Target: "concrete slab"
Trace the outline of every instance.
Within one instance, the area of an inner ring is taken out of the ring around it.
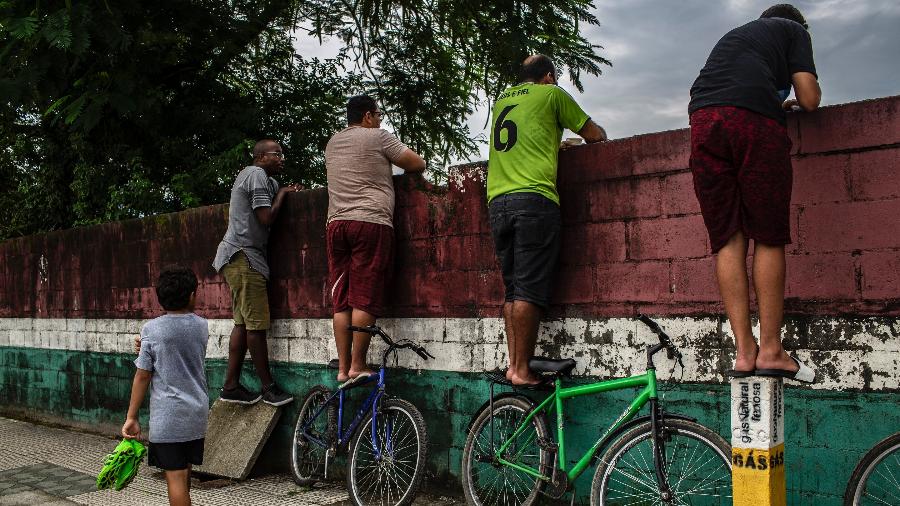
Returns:
[[[209,421],[204,453],[204,465],[195,467],[196,471],[212,475],[242,480],[246,479],[280,416],[280,409],[261,402],[248,406],[216,400],[210,410]]]

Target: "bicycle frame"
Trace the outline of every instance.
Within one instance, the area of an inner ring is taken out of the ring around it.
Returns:
[[[357,327],[350,325],[348,329],[357,332],[364,332],[381,337],[388,346],[382,355],[382,360],[377,377],[373,376],[362,379],[360,385],[353,385],[354,388],[378,380],[347,429],[343,430],[344,404],[348,389],[338,388],[318,410],[315,414],[302,428],[303,436],[323,448],[328,449],[332,443],[323,441],[309,433],[309,426],[317,419],[337,395],[338,403],[337,438],[334,447],[339,447],[350,440],[366,413],[372,410],[372,417],[370,431],[371,444],[377,460],[381,458],[383,449],[379,446],[376,434],[379,409],[379,403],[385,394],[385,374],[389,355],[401,349],[411,349],[424,359],[433,358],[425,349],[409,341],[403,340],[395,342],[377,326]],[[385,431],[385,442],[387,453],[392,454],[392,427],[389,419]]]
[[[344,424],[344,407],[346,396],[348,390],[340,388],[330,395],[326,403],[316,411],[315,415],[302,427],[304,437],[321,447],[327,448],[333,443],[324,441],[309,433],[308,429],[324,411],[337,396],[338,402],[337,439],[334,446],[340,446],[348,442],[361,422],[366,413],[372,410],[372,418],[370,435],[376,458],[381,458],[381,449],[375,436],[378,412],[377,406],[385,394],[385,369],[383,365],[379,370],[378,375],[364,379],[360,386],[378,380],[345,431],[343,428]]]
[[[555,391],[530,412],[512,435],[496,451],[494,456],[502,464],[518,470],[544,481],[552,481],[552,476],[545,475],[541,471],[506,460],[502,456],[517,437],[527,428],[531,421],[537,414],[545,411],[548,413],[557,412],[557,428],[558,460],[556,464],[567,476],[570,483],[582,474],[589,465],[594,456],[614,431],[630,420],[649,402],[655,407],[657,396],[656,370],[650,367],[644,374],[623,378],[603,381],[590,384],[563,388],[559,377],[555,381]],[[637,387],[643,387],[628,407],[613,423],[591,448],[587,450],[571,470],[566,471],[566,458],[564,428],[564,414],[563,405],[566,400],[577,397]]]

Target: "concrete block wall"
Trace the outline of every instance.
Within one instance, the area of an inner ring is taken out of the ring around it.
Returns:
[[[637,309],[664,314],[707,314],[720,312],[708,240],[694,195],[689,169],[689,133],[687,129],[638,136],[598,145],[574,147],[560,153],[559,181],[564,229],[558,289],[554,297],[553,316],[622,316]],[[900,127],[898,96],[825,108],[813,114],[791,114],[788,125],[794,141],[794,190],[791,219],[793,244],[788,247],[787,312],[805,314],[897,315],[900,311],[897,281],[900,264]],[[227,206],[212,206],[169,215],[55,232],[0,243],[0,317],[149,317],[159,312],[151,286],[162,265],[177,262],[192,266],[201,278],[198,310],[208,316],[226,318],[230,311],[230,295],[222,280],[209,265],[226,226]],[[396,254],[393,316],[496,316],[502,300],[502,286],[493,253],[484,194],[485,164],[454,167],[448,187],[435,187],[418,177],[397,177]],[[324,231],[327,203],[325,188],[291,195],[271,237],[270,252],[273,275],[271,293],[275,317],[328,317]]]
[[[867,447],[900,425],[896,405],[900,382],[900,176],[900,96],[824,108],[813,114],[791,115],[788,126],[794,143],[793,243],[788,249],[786,345],[818,363],[825,380],[814,389],[789,388],[787,429],[789,488],[795,503],[835,504],[847,476],[823,477],[815,466],[823,454],[848,474]],[[579,374],[598,378],[639,371],[641,350],[650,335],[628,318],[638,310],[658,317],[686,349],[688,369],[672,399],[676,407],[727,435],[727,390],[721,373],[729,364],[734,342],[718,301],[711,253],[689,173],[689,130],[676,130],[568,149],[560,153],[559,183],[564,232],[558,287],[540,341],[545,354],[577,356]],[[211,396],[222,382],[231,308],[229,289],[209,265],[226,227],[227,206],[219,205],[149,218],[62,231],[0,242],[0,410],[21,409],[83,423],[118,423],[127,404],[130,338],[145,320],[161,314],[152,286],[160,269],[171,262],[191,266],[200,278],[197,313],[214,320],[208,357]],[[395,391],[420,405],[436,435],[432,453],[431,475],[454,481],[466,423],[488,390],[477,372],[504,363],[505,349],[500,313],[503,291],[490,237],[484,189],[486,170],[484,163],[453,168],[448,186],[434,186],[417,177],[398,177],[395,228],[397,252],[389,326],[398,333],[422,341],[442,358],[425,364],[412,356],[401,360]],[[278,379],[298,394],[317,383],[329,384],[330,372],[320,365],[332,355],[324,235],[327,201],[325,188],[290,195],[272,234],[270,299],[276,324],[270,341]],[[601,418],[616,417],[622,396],[581,401]],[[267,452],[279,463],[292,417],[284,417]],[[827,429],[861,419],[869,431],[833,437]],[[582,426],[572,440],[589,445],[597,427]]]

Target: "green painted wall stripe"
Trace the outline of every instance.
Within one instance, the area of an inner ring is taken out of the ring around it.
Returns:
[[[837,505],[850,473],[863,452],[900,426],[896,392],[846,392],[787,388],[785,394],[786,417],[785,438],[787,448],[788,504]],[[64,417],[74,422],[120,424],[127,408],[134,355],[3,346],[0,350],[0,406],[25,408],[40,413]],[[434,483],[450,483],[458,489],[458,472],[465,432],[472,415],[487,398],[488,384],[479,374],[443,371],[390,370],[389,392],[413,402],[425,415],[432,444],[428,471]],[[669,409],[692,416],[727,438],[729,429],[729,389],[725,384],[684,383],[661,385],[660,393]],[[617,392],[600,396],[575,399],[566,406],[567,413],[587,413],[577,422],[567,422],[567,442],[570,456],[580,455],[603,431],[603,427],[591,425],[587,421],[613,422],[627,404],[633,392]],[[272,368],[278,383],[299,396],[316,384],[334,386],[333,371],[322,366],[276,362]],[[270,470],[285,470],[288,462],[288,448],[299,402],[288,407],[257,465]],[[214,359],[206,361],[211,394],[214,398],[224,379],[225,360]],[[580,496],[587,496],[593,469],[589,469],[576,484]],[[258,389],[248,363],[244,383]],[[587,380],[575,379],[573,385]]]

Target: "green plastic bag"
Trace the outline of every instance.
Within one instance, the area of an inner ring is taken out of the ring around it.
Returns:
[[[136,475],[140,464],[147,450],[145,446],[135,439],[123,439],[112,453],[106,456],[103,467],[97,477],[97,486],[98,490],[109,488],[120,491],[132,481]]]

